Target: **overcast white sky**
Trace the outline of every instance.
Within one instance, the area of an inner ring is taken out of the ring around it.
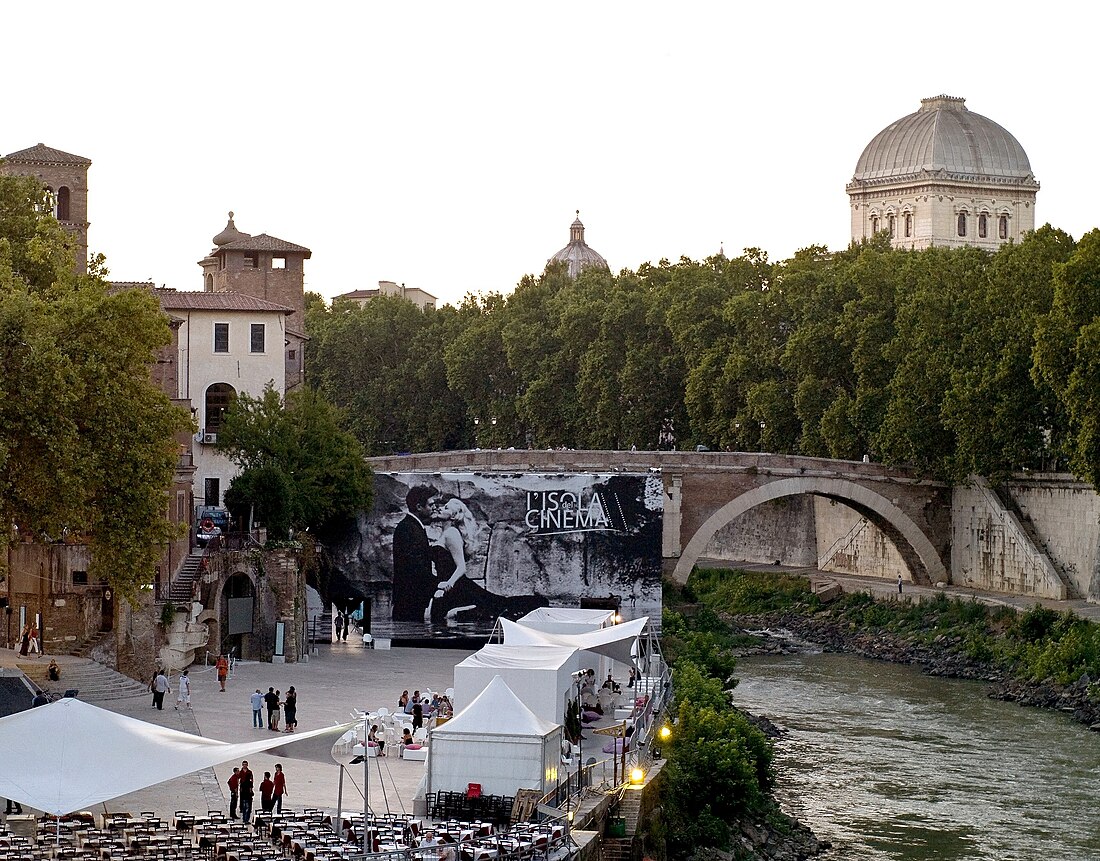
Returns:
[[[113,280],[152,280],[178,289],[201,290],[199,261],[234,209],[238,228],[309,246],[306,287],[328,297],[389,278],[457,303],[466,292],[507,291],[567,242],[569,225],[580,208],[588,242],[617,270],[650,261],[761,247],[776,261],[811,243],[843,248],[849,240],[849,209],[844,187],[865,144],[892,121],[918,109],[921,98],[942,93],[966,97],[968,108],[1005,126],[1021,142],[1041,183],[1037,218],[1079,236],[1099,223],[1095,79],[1097,6],[1062,3],[903,4],[591,2],[321,3],[246,2],[13,4],[5,6],[0,153],[42,143],[90,158],[90,247],[107,255]]]

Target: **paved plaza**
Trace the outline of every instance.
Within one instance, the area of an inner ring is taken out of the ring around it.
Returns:
[[[298,731],[305,731],[351,720],[353,710],[395,709],[402,690],[442,691],[453,685],[453,667],[471,652],[447,649],[411,649],[373,650],[349,639],[346,643],[321,644],[307,662],[286,665],[251,662],[237,664],[224,693],[220,692],[213,667],[192,666],[192,710],[174,710],[177,688],[175,676],[163,712],[151,707],[151,695],[99,702],[99,707],[155,724],[227,742],[247,742],[275,736],[269,729],[253,729],[249,696],[258,688],[265,693],[270,685],[283,692],[292,684],[298,693]],[[235,762],[170,780],[106,803],[107,811],[151,812],[168,817],[177,810],[203,811],[229,808],[226,783]],[[288,785],[285,805],[336,808],[340,768],[330,760],[323,763],[261,754],[248,758],[258,786],[264,771],[274,771],[275,761],[282,762]],[[371,808],[377,813],[412,811],[412,800],[424,774],[424,762],[401,760],[395,744],[386,757],[369,759]],[[350,766],[344,777],[344,810],[362,810],[362,766]],[[29,662],[10,650],[0,649],[0,667]],[[65,682],[65,665],[82,659],[57,656]],[[119,763],[120,767],[141,769],[142,762]],[[95,738],[81,740],[94,746]],[[50,656],[31,660],[48,661]],[[282,735],[289,741],[294,734]]]

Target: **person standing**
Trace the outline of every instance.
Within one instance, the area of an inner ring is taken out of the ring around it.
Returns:
[[[347,642],[348,635],[351,625],[351,618],[347,613],[343,617],[343,640]]]
[[[217,676],[221,692],[225,692],[226,688],[226,684],[229,668],[227,657],[224,655],[219,655],[216,665]]]
[[[270,813],[274,806],[273,792],[274,788],[274,784],[271,778],[271,773],[265,771],[264,775],[259,787],[261,796],[261,810],[265,813]]]
[[[273,781],[274,785],[273,794],[276,812],[282,814],[282,803],[283,797],[287,795],[285,776],[281,764],[276,763]]]
[[[412,726],[414,732],[420,729],[423,725],[423,704],[418,700],[413,704],[412,717]]]
[[[238,789],[240,777],[240,768],[234,766],[232,776],[226,781],[230,791],[229,820],[236,820],[237,816],[238,798]]]
[[[19,654],[24,657],[28,655],[29,644],[30,640],[30,632],[31,628],[29,624],[23,627],[21,634],[20,647]]]
[[[296,705],[297,695],[294,686],[290,686],[283,702],[283,711],[286,727],[285,732],[290,733],[294,732],[297,725],[296,714]]]
[[[264,696],[258,688],[250,697],[250,702],[253,715],[253,728],[263,728],[262,711],[264,704]]]
[[[243,761],[240,769],[238,787],[238,791],[240,802],[240,806],[241,822],[247,824],[251,815],[254,793],[254,787],[253,774],[248,767],[247,761]]]
[[[275,709],[272,715],[272,728],[275,732],[280,730],[280,724],[282,717],[282,713],[281,709],[283,704],[282,695],[280,690],[275,690]]]
[[[31,653],[34,653],[36,658],[40,653],[39,634],[39,630],[36,623],[32,622],[29,633],[29,648]]]
[[[335,640],[340,642],[344,624],[342,615],[338,613],[336,616],[334,623],[335,627]]]
[[[190,685],[189,670],[185,669],[181,674],[178,685],[177,703],[174,708],[178,710],[182,704],[189,709],[191,708]]]
[[[165,694],[171,692],[169,681],[163,670],[159,670],[154,680],[153,695],[154,704],[158,710],[163,710],[163,703]]]
[[[269,730],[275,729],[275,715],[278,711],[279,705],[279,698],[273,687],[269,687],[269,691],[263,697],[267,710],[267,725]]]
[[[901,574],[899,572],[897,579],[897,589],[899,594],[902,594],[903,590],[903,583]]]

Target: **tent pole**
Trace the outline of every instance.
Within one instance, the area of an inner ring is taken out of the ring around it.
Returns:
[[[344,766],[341,762],[339,766],[340,769],[338,787],[338,798],[336,815],[333,820],[333,828],[335,833],[343,839],[342,818],[342,801],[344,770]]]
[[[364,775],[364,789],[363,793],[364,803],[363,846],[363,852],[364,856],[368,854],[369,832],[369,749],[368,737],[369,736],[367,715],[364,713],[364,732],[363,753]]]

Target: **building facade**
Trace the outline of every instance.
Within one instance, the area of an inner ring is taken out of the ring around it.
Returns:
[[[413,303],[421,310],[435,309],[439,298],[419,288],[408,288],[404,284],[383,280],[378,282],[378,288],[357,290],[333,297],[333,302],[340,301],[350,301],[362,306],[368,302],[380,297],[395,297],[404,299]]]
[[[858,242],[886,230],[894,247],[912,248],[973,246],[993,250],[1008,241],[1018,241],[1035,227],[1035,201],[1039,186],[1023,148],[1012,134],[992,120],[967,110],[964,99],[942,95],[923,99],[919,110],[894,122],[873,138],[859,158],[852,180],[846,185],[851,207],[851,238]]]

